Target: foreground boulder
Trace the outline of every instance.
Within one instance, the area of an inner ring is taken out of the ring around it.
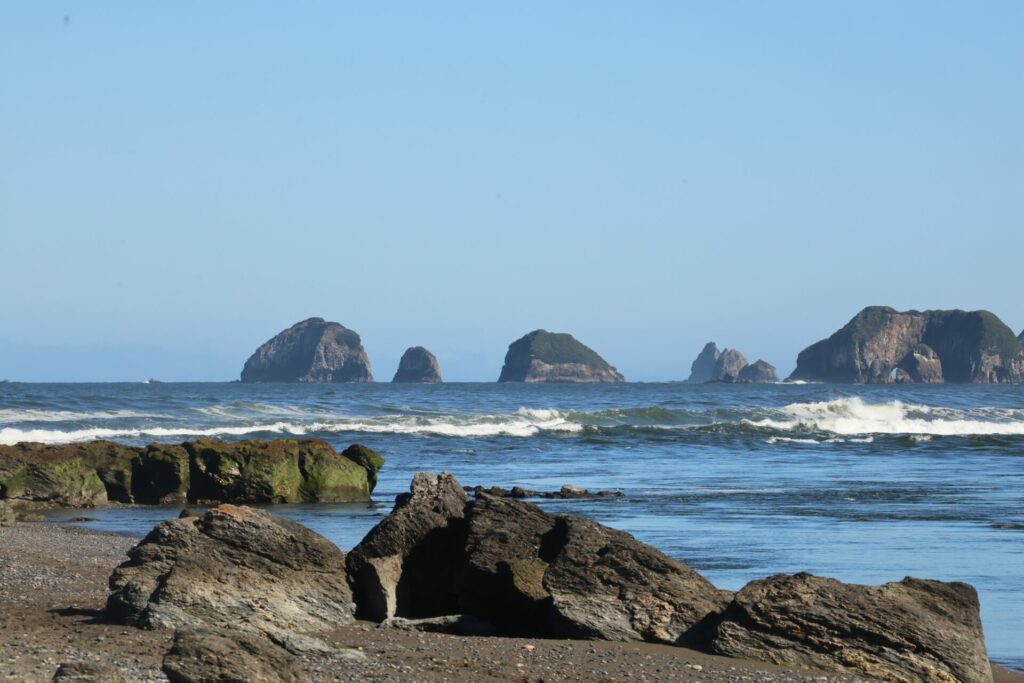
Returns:
[[[52,679],[52,683],[125,683],[125,679],[119,670],[113,665],[95,662],[75,662],[60,664]]]
[[[856,383],[890,383],[897,380],[905,381],[964,383],[1024,383],[1024,347],[1005,324],[989,311],[936,310],[899,312],[889,307],[874,306],[864,309],[832,336],[807,348],[799,354],[796,371],[789,378],[799,380]]]
[[[241,633],[234,629],[199,627],[177,629],[171,649],[164,656],[162,669],[171,683],[305,683],[310,680],[297,661],[291,654],[264,635],[251,633]]]
[[[253,508],[221,505],[198,517],[179,518],[158,524],[129,554],[129,559],[112,573],[106,611],[111,620],[145,628],[175,628],[203,625],[262,631],[271,634],[326,631],[352,622],[354,609],[345,573],[345,555],[329,541],[300,525]]]
[[[514,342],[509,346],[498,382],[565,382],[569,383],[586,382],[624,382],[625,378],[597,353],[568,334],[535,330]]]
[[[14,446],[0,446],[0,497],[70,507],[89,507],[109,503],[180,504],[188,501],[262,503],[307,502],[345,502],[369,500],[384,459],[368,448],[356,444],[340,454],[324,441],[285,439],[267,441],[251,440],[232,443],[206,439],[177,445],[155,444],[140,448],[104,441],[59,445],[21,443]]]
[[[16,513],[12,505],[7,500],[0,500],[0,527],[7,527],[14,526],[17,518]]]
[[[439,364],[435,356],[422,346],[408,348],[400,359],[399,367],[392,381],[394,383],[441,383],[442,379]]]
[[[314,317],[298,323],[280,333],[259,347],[246,362],[241,373],[241,382],[373,382],[371,366],[360,337],[357,333],[337,323]]]
[[[750,583],[738,592],[724,613],[710,641],[710,650],[716,654],[842,672],[851,672],[902,683],[929,681],[948,683],[991,683],[992,677],[983,638],[976,592],[967,584],[909,579],[880,586],[859,586],[806,574],[778,575]]]
[[[398,496],[392,513],[374,527],[348,555],[347,563],[360,618],[382,621],[396,616],[416,618],[452,614],[456,601],[451,580],[454,560],[460,553],[463,535],[463,519],[467,496],[457,481],[449,474],[417,473],[411,482],[410,493]]]

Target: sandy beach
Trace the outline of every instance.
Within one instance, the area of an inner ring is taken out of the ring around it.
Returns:
[[[313,681],[502,681],[539,682],[592,680],[815,683],[846,682],[867,679],[808,671],[787,670],[763,664],[710,656],[685,649],[650,644],[452,636],[381,629],[370,623],[359,623],[331,634],[326,640],[339,649],[335,654],[306,655],[301,662]],[[48,682],[61,662],[90,661],[114,663],[129,681],[166,681],[159,665],[173,635],[168,631],[149,631],[105,622],[102,612],[110,573],[138,539],[46,523],[21,523],[0,532],[0,681]],[[995,668],[998,683],[1024,683],[1024,676]]]

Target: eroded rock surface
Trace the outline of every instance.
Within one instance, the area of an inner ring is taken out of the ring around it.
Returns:
[[[509,347],[498,382],[623,382],[625,378],[597,353],[566,333],[551,333],[544,330],[535,330],[512,343]]]
[[[160,523],[129,554],[129,559],[117,568],[110,579],[111,592],[107,604],[107,616],[116,621],[146,628],[175,628],[200,625],[250,629],[271,633],[324,631],[352,622],[354,607],[345,572],[345,555],[326,539],[300,525],[253,508],[222,504],[199,517],[180,518]]]
[[[967,584],[909,579],[880,586],[860,586],[805,574],[774,576],[752,582],[736,593],[710,640],[710,650],[717,654],[797,666],[858,673],[901,683],[928,681],[947,683],[991,683],[992,677],[983,638],[976,592]]]
[[[401,357],[398,369],[393,379],[393,383],[442,383],[442,378],[439,363],[434,355],[422,346],[408,348]]]
[[[1009,328],[990,312],[949,310],[899,312],[891,308],[877,306],[864,309],[842,328],[827,339],[820,341],[801,352],[792,379],[802,380],[859,383],[890,383],[897,380],[938,382],[967,383],[1018,383],[1024,381],[1024,348]]]
[[[192,627],[176,630],[172,647],[164,657],[162,668],[170,683],[305,683],[310,680],[296,659],[287,651],[262,634],[242,632],[226,628]]]
[[[283,331],[259,347],[246,362],[241,373],[241,382],[373,382],[371,366],[358,334],[336,322],[329,322],[321,318],[309,318]]]
[[[126,679],[114,665],[95,662],[74,662],[60,665],[52,678],[52,683],[124,683]]]

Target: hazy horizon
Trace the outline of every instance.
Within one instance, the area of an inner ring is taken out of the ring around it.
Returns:
[[[254,349],[278,332],[311,315],[339,322],[361,334],[378,381],[389,381],[405,348],[422,344],[438,356],[446,381],[494,381],[509,343],[536,327],[572,333],[634,381],[684,380],[703,343],[712,340],[790,373],[800,349],[831,334],[866,305],[991,310],[1017,333],[1024,329],[1024,304],[1015,285],[1024,248],[1024,125],[1023,4],[998,1],[979,6],[927,3],[650,4],[643,13],[615,4],[390,6],[173,5],[43,3],[0,7],[0,227],[3,247],[0,379],[35,381],[233,380]]]

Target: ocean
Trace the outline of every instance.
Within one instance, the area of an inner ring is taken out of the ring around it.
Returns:
[[[55,443],[103,438],[135,444],[181,441],[203,436],[231,439],[295,436],[323,438],[340,449],[358,441],[377,450],[387,459],[371,505],[274,505],[273,510],[307,525],[348,550],[383,516],[417,470],[452,472],[464,485],[518,485],[537,490],[556,490],[564,484],[624,491],[624,498],[537,501],[545,509],[583,515],[628,532],[701,571],[718,586],[731,589],[771,573],[805,571],[858,583],[880,583],[912,576],[969,582],[978,589],[991,659],[1024,670],[1024,386],[913,386],[612,384],[602,385],[488,384],[399,385],[379,384],[313,385],[189,384],[0,384],[0,444],[29,440]],[[60,523],[86,514],[90,528],[143,534],[160,520],[177,515],[177,507],[57,511],[49,519]]]

